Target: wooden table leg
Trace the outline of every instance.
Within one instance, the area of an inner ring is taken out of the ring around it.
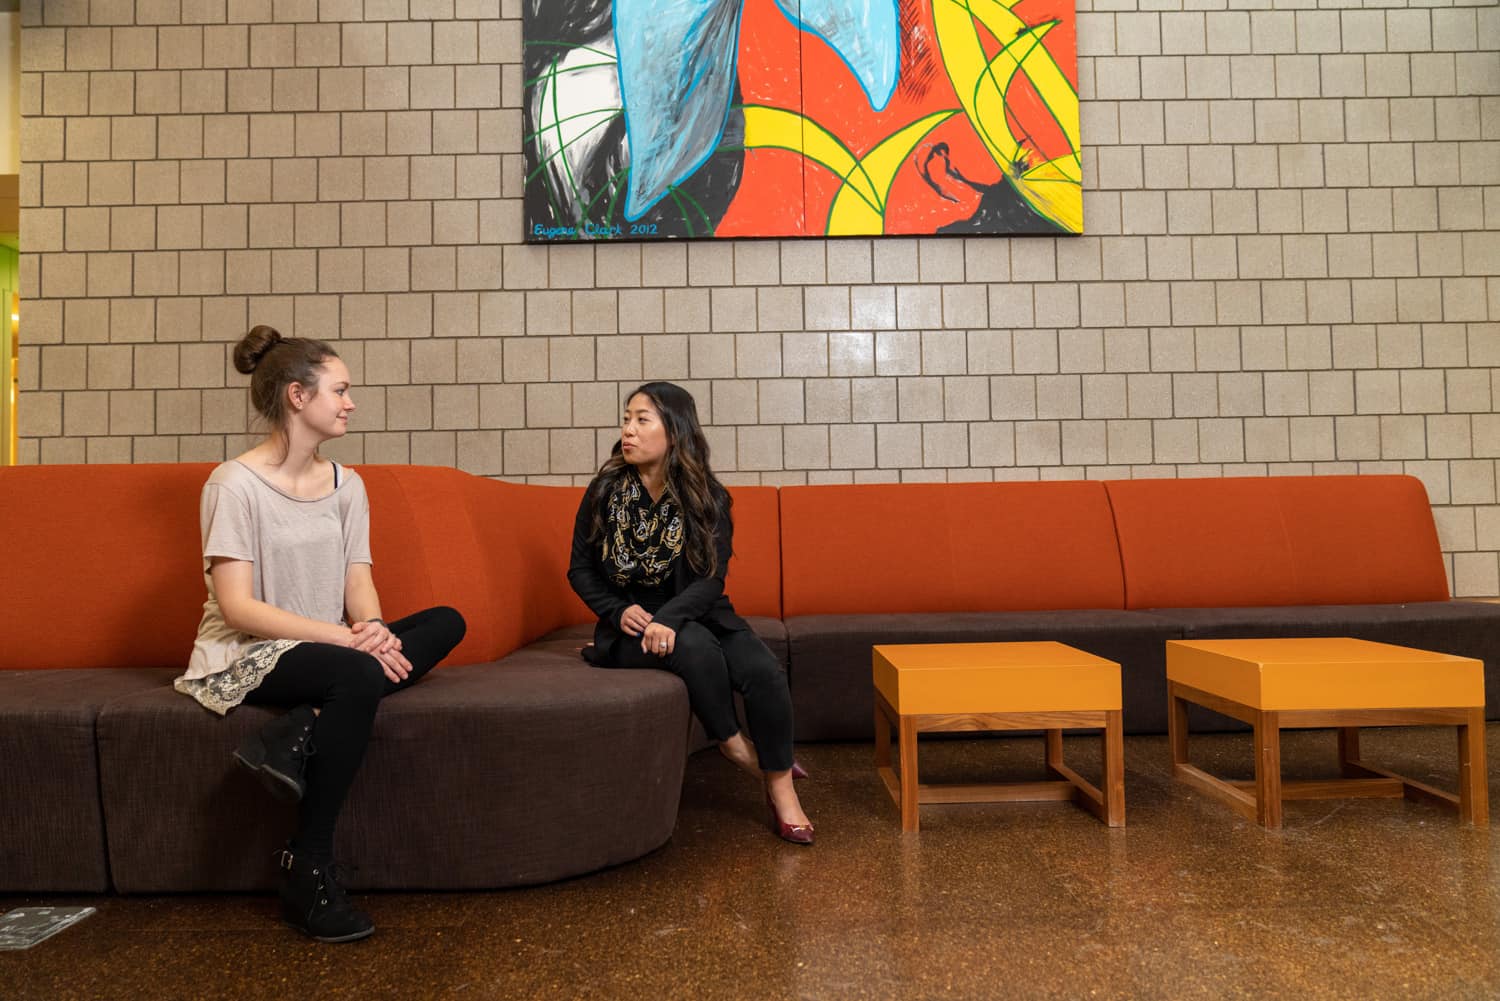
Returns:
[[[1470,709],[1467,724],[1458,726],[1459,790],[1459,812],[1461,822],[1481,826],[1488,825],[1487,779],[1484,712],[1482,708]]]
[[[1103,780],[1101,784],[1107,825],[1111,827],[1125,826],[1125,802],[1122,710],[1111,710],[1106,712],[1106,725],[1102,736],[1103,748]]]
[[[1360,728],[1356,727],[1341,727],[1338,732],[1338,758],[1341,774],[1345,777],[1354,777],[1366,774],[1359,768],[1361,764],[1360,751]]]
[[[1045,743],[1045,762],[1048,772],[1054,774],[1061,774],[1058,770],[1063,763],[1063,745],[1061,729],[1046,729],[1044,733]]]
[[[890,741],[890,722],[878,700],[874,711],[875,733],[875,762],[877,770],[891,766]]]
[[[902,715],[899,719],[899,754],[902,831],[915,832],[919,830],[918,754],[916,720]]]
[[[1188,735],[1187,704],[1177,693],[1176,682],[1169,682],[1169,700],[1168,723],[1169,743],[1174,766],[1188,763]]]
[[[1257,822],[1269,829],[1281,828],[1282,823],[1281,776],[1279,714],[1274,711],[1257,712],[1253,726],[1255,759],[1256,805]]]

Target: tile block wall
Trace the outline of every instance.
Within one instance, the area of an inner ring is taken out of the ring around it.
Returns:
[[[718,469],[732,482],[778,483],[1403,471],[1422,477],[1432,496],[1456,594],[1500,594],[1500,7],[1392,0],[1079,0],[1087,236],[1064,239],[903,239],[533,247],[522,245],[520,0],[26,0],[23,4],[23,462],[218,460],[246,444],[245,382],[228,364],[228,346],[254,321],[336,340],[359,382],[357,430],[333,450],[347,461],[435,463],[539,483],[584,481],[610,439],[622,390],[650,377],[683,381],[700,400]]]

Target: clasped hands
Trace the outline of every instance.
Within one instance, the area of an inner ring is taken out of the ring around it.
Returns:
[[[641,648],[644,653],[664,657],[672,653],[675,647],[675,630],[653,621],[653,616],[638,604],[630,605],[620,616],[621,629],[629,635],[641,637]]]
[[[402,653],[402,642],[383,622],[372,620],[355,622],[350,628],[351,635],[350,648],[371,654],[379,662],[386,677],[397,685],[408,677],[412,669],[411,664]]]

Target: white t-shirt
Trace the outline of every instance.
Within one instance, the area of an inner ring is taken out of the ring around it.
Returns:
[[[230,628],[223,618],[209,570],[214,556],[253,563],[252,597],[285,610],[320,622],[343,623],[345,616],[345,578],[353,563],[370,563],[368,500],[362,480],[353,470],[336,467],[337,487],[322,498],[304,499],[288,494],[236,459],[220,464],[209,476],[200,498],[200,514],[207,599],[185,679],[190,681],[219,673],[233,665],[251,644],[264,640]]]

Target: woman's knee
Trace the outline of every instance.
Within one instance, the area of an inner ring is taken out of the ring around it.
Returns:
[[[738,649],[726,654],[729,663],[730,673],[737,689],[741,691],[787,687],[786,675],[778,659],[763,644],[758,644],[752,649]]]
[[[463,615],[456,609],[450,606],[437,606],[432,611],[433,616],[439,625],[445,638],[455,647],[460,643],[466,634],[467,625]]]
[[[714,659],[721,659],[723,655],[719,642],[712,632],[700,623],[694,622],[687,622],[677,631],[673,646],[674,656],[693,660]]]
[[[383,668],[377,658],[366,652],[349,650],[339,657],[332,659],[328,666],[330,698],[347,698],[361,701],[378,702],[384,693],[386,678]]]
[[[679,675],[697,674],[724,670],[724,655],[718,641],[707,628],[696,622],[688,622],[677,632],[672,653],[667,659],[668,666]]]

